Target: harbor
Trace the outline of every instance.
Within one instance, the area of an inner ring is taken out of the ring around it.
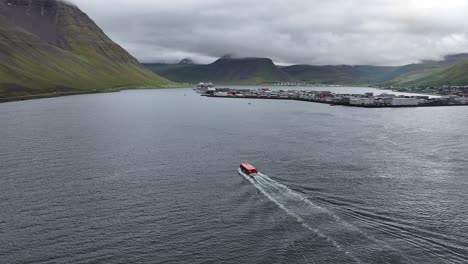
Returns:
[[[377,94],[373,93],[355,94],[343,94],[326,91],[296,90],[273,90],[268,88],[250,89],[222,88],[208,87],[195,89],[203,96],[214,98],[258,99],[287,100],[305,101],[309,102],[355,107],[373,108],[406,107],[426,107],[449,106],[468,106],[468,94],[440,96],[435,97],[427,95],[399,95],[388,93]]]

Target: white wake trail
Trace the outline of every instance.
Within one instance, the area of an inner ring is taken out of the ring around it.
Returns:
[[[331,211],[313,203],[303,195],[290,189],[286,186],[261,173],[253,177],[246,175],[239,168],[238,172],[248,180],[265,196],[288,214],[293,217],[304,227],[330,243],[338,250],[344,253],[353,260],[358,263],[366,263],[371,259],[375,260],[376,254],[380,263],[395,263],[396,259],[404,262],[401,254],[396,254],[397,250],[367,234],[358,228],[348,223]]]

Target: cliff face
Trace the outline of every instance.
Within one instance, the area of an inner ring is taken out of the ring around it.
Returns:
[[[60,3],[48,0],[40,0],[36,1],[28,0],[11,0],[1,4],[0,15],[3,16],[7,23],[12,27],[16,26],[36,36],[43,41],[49,44],[62,48],[69,49],[67,42],[61,33],[60,25],[62,16],[66,8],[72,8]]]
[[[131,86],[166,86],[172,83],[147,70],[133,57],[121,47],[112,41],[90,18],[77,7],[65,2],[54,0],[0,0],[0,97],[12,97],[32,94],[97,90]]]

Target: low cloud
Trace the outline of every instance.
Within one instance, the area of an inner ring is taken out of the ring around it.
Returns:
[[[89,14],[110,37],[128,50],[142,62],[175,62],[187,56],[200,63],[208,63],[225,54],[233,54],[240,56],[268,57],[280,64],[349,64],[398,65],[432,59],[441,59],[443,55],[468,52],[468,21],[465,17],[468,12],[468,0],[447,0],[443,1],[429,0],[332,0],[328,1],[314,0],[273,0],[255,3],[245,0],[176,0],[172,1],[152,0],[119,0],[107,1],[85,0],[72,0],[76,5]]]

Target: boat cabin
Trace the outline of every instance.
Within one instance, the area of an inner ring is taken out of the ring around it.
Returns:
[[[258,172],[258,171],[255,167],[250,164],[245,162],[246,163],[241,163],[240,166],[241,170],[245,173],[249,175],[252,174],[257,174]]]

